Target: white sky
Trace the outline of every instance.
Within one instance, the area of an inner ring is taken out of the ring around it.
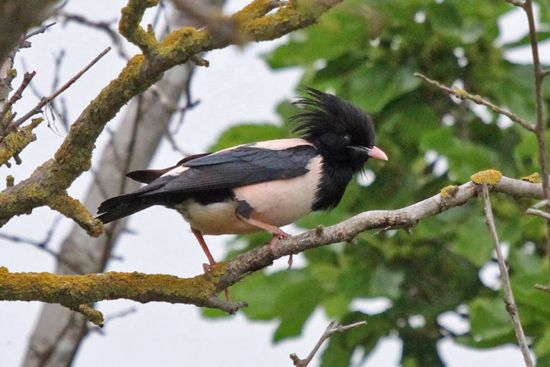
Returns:
[[[191,306],[154,303],[143,305],[127,301],[100,302],[99,308],[106,316],[135,306],[137,312],[108,323],[101,334],[93,332],[83,343],[75,362],[78,367],[130,365],[134,366],[167,365],[212,366],[290,366],[289,353],[306,356],[329,322],[320,310],[307,323],[303,335],[299,338],[272,345],[271,340],[277,322],[249,322],[241,315],[221,320],[202,319],[197,308]],[[194,152],[204,151],[228,125],[244,121],[275,121],[274,106],[284,98],[292,97],[300,74],[298,70],[270,72],[258,56],[272,48],[275,42],[247,46],[243,51],[234,47],[209,53],[210,68],[200,70],[193,82],[194,97],[202,100],[198,107],[189,112],[177,140],[185,151]],[[125,260],[111,262],[108,270],[166,273],[182,276],[193,276],[200,272],[204,256],[185,224],[177,213],[161,208],[152,208],[133,216],[129,227],[140,230],[138,235],[122,237],[114,252]],[[50,92],[54,56],[62,47],[67,53],[62,72],[62,82],[70,78],[111,42],[102,34],[73,24],[65,28],[57,24],[48,33],[33,38],[33,47],[20,53],[28,66],[38,72],[33,82],[46,94]],[[41,304],[21,302],[0,302],[0,367],[19,366]],[[71,121],[108,81],[117,75],[123,63],[113,50],[64,94],[68,102]],[[472,351],[445,339],[439,344],[449,366],[514,366],[523,363],[519,352],[512,346],[483,351]],[[6,266],[12,271],[53,271],[54,260],[45,253],[29,246],[0,240],[0,265]],[[9,169],[0,167],[0,179],[11,173],[18,180],[26,178],[34,167],[52,154],[64,138],[44,125],[37,129],[38,139],[22,154],[23,165]],[[49,209],[34,210],[33,215],[15,218],[0,230],[4,233],[15,233],[39,240],[43,238],[55,217]],[[116,18],[125,1],[95,1],[71,0],[67,12],[85,13],[89,18],[103,20]],[[363,366],[398,366],[401,346],[396,336],[386,338]],[[506,21],[503,31],[504,39],[515,39],[524,29],[522,16],[516,11]],[[181,158],[164,143],[152,166],[167,166]],[[229,236],[207,238],[215,258],[221,259],[226,251],[224,243]],[[69,191],[79,198],[86,190],[89,177],[83,175]],[[23,100],[16,105],[20,115],[37,103],[27,90]],[[53,242],[57,247],[73,223],[64,218]],[[464,326],[450,313],[445,320],[455,328]],[[528,57],[525,51],[508,55],[514,60],[524,60]],[[231,10],[238,9],[246,0],[230,2]],[[357,302],[356,308],[368,307],[375,303]],[[283,260],[276,267],[285,265]]]

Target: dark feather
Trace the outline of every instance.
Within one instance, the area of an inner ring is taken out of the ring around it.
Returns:
[[[136,181],[144,183],[150,183],[164,174],[175,168],[180,165],[191,160],[211,154],[212,153],[203,153],[201,154],[191,155],[186,157],[182,159],[175,165],[164,169],[148,170],[138,170],[127,173],[126,176]]]
[[[295,124],[294,131],[299,133],[304,139],[315,144],[324,135],[328,133],[343,136],[348,136],[351,140],[350,145],[370,147],[375,145],[375,137],[374,126],[371,117],[360,109],[348,102],[336,96],[311,88],[304,88],[304,93],[307,95],[293,103],[298,106],[303,110],[291,117],[291,121]]]

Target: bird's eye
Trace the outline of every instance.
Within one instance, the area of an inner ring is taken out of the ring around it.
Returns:
[[[348,135],[344,135],[343,139],[346,145],[351,143],[351,137]]]

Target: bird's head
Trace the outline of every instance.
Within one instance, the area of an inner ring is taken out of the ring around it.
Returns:
[[[354,171],[358,171],[369,158],[388,160],[387,155],[380,149],[375,146],[375,134],[373,122],[370,116],[354,105],[335,96],[312,88],[305,88],[305,96],[295,102],[302,110],[291,118],[295,125],[294,131],[300,132],[301,137],[316,146],[325,160],[351,165]]]

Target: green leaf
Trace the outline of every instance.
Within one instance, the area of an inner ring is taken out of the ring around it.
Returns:
[[[323,300],[322,304],[328,317],[332,319],[340,319],[349,312],[349,305],[351,302],[351,298],[346,295],[342,294],[335,294],[334,296],[327,298]]]
[[[292,273],[291,277],[287,278],[285,285],[279,292],[276,303],[276,310],[280,323],[274,334],[274,341],[279,341],[291,337],[299,335],[305,322],[325,296],[322,286],[316,279],[309,277],[307,273],[303,271],[293,271],[289,270],[285,273]]]
[[[481,216],[469,216],[467,221],[460,224],[461,229],[457,231],[457,237],[453,244],[454,251],[463,256],[476,265],[480,267],[490,260],[492,256],[493,245],[487,228]]]
[[[468,181],[471,175],[476,172],[482,170],[497,167],[499,166],[499,161],[495,153],[480,145],[474,144],[467,141],[460,140],[454,136],[452,128],[443,128],[443,127],[430,133],[425,134],[421,141],[421,147],[423,151],[434,150],[439,154],[447,157],[450,171],[454,179],[460,182],[464,182]]]
[[[504,342],[510,342],[514,340],[514,335],[512,323],[510,318],[504,307],[504,302],[499,298],[476,298],[469,306],[469,310],[472,340],[476,347],[493,347],[501,344]]]
[[[542,337],[538,339],[535,345],[534,350],[536,354],[537,358],[537,364],[541,366],[546,365],[550,362],[550,327],[547,327],[544,331]]]
[[[373,272],[370,284],[370,292],[372,296],[376,297],[380,296],[387,297],[392,300],[394,300],[400,297],[401,293],[400,287],[404,280],[404,275],[403,271],[389,269],[382,264]]]
[[[396,70],[386,65],[378,64],[371,67],[362,68],[353,74],[350,86],[352,101],[361,106],[367,111],[371,113],[378,113],[390,102],[398,97],[414,90],[420,85],[419,79],[413,76],[415,70],[407,68],[400,68]]]

